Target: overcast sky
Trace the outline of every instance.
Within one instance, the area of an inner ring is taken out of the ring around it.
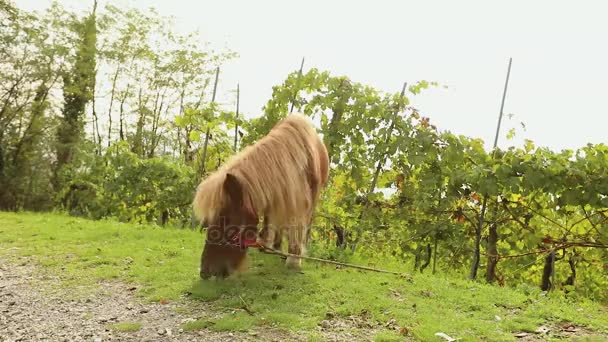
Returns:
[[[608,44],[608,4],[604,1],[479,1],[377,0],[373,1],[319,0],[300,1],[280,0],[190,0],[121,0],[117,2],[139,7],[156,7],[162,14],[174,16],[180,30],[200,30],[204,39],[216,47],[226,46],[240,54],[239,59],[224,66],[219,90],[225,96],[241,82],[241,108],[250,117],[261,115],[261,109],[271,94],[271,87],[282,82],[288,73],[298,69],[302,57],[306,58],[305,69],[313,67],[330,71],[335,75],[347,75],[354,81],[371,85],[383,91],[398,92],[404,80],[411,83],[424,79],[447,85],[449,89],[434,89],[410,100],[441,129],[484,139],[487,145],[492,145],[509,56],[513,58],[512,72],[504,112],[515,114],[511,120],[505,118],[499,146],[514,144],[504,138],[511,127],[520,127],[515,144],[526,138],[553,149],[576,148],[589,143],[608,143]],[[26,9],[44,9],[50,0],[16,0],[17,6]],[[60,0],[66,7],[81,9],[91,5],[92,0]],[[519,122],[525,122],[526,132],[522,131]],[[107,0],[98,0],[102,7]]]

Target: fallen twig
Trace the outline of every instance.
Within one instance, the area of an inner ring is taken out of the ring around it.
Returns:
[[[254,313],[248,306],[248,305],[241,296],[242,295],[239,295],[239,299],[242,301],[243,305],[242,309],[246,311],[249,315],[253,316],[254,314]]]

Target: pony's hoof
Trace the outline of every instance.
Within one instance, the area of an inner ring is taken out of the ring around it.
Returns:
[[[287,257],[286,261],[286,265],[288,269],[297,270],[299,271],[301,268],[301,262],[302,262],[300,258],[291,257]]]

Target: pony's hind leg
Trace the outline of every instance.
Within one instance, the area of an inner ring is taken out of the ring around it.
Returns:
[[[273,245],[273,249],[277,250],[281,250],[282,244],[282,236],[283,236],[281,231],[276,231],[275,234]]]

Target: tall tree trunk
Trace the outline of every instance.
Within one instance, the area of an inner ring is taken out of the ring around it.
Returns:
[[[166,113],[169,109],[169,105],[165,106],[165,102],[166,94],[169,88],[165,88],[160,96],[158,105],[155,104],[155,107],[153,113],[153,120],[150,141],[148,148],[148,157],[152,159],[155,155],[155,151],[157,147],[160,140],[160,136],[158,134],[158,130],[160,125],[161,115],[164,107]],[[160,95],[160,88],[159,93]]]
[[[191,148],[192,150],[192,146],[190,138],[190,133],[192,130],[192,125],[187,124],[185,131],[185,138],[184,159],[187,165],[188,164],[192,162],[193,158]]]
[[[129,94],[129,92],[130,84],[128,84],[124,94],[120,102],[119,124],[119,136],[121,141],[125,140],[126,133],[124,121],[124,104]]]
[[[156,149],[157,149],[161,139],[162,135],[163,134],[158,134],[158,129],[160,125],[160,111],[162,111],[163,106],[165,109],[165,116],[167,116],[170,109],[170,105],[164,105],[164,96],[163,94],[163,99],[160,106],[157,121],[153,130],[153,134],[151,140],[151,145],[150,145],[148,157],[151,158],[155,157],[156,153]]]
[[[141,157],[143,157],[144,150],[143,141],[143,130],[145,122],[145,105],[143,101],[143,93],[142,95],[143,90],[141,85],[139,89],[138,100],[138,118],[136,126],[136,132],[133,141],[132,152],[136,154]]]
[[[98,117],[96,111],[95,101],[95,97],[93,95],[92,102],[92,111],[94,127],[94,143],[95,141],[97,146],[96,150],[96,155],[101,155],[102,142],[99,128]]]
[[[113,78],[109,104],[108,113],[108,142],[107,146],[110,147],[112,140],[111,141],[112,123],[112,109],[114,101],[117,81],[120,71],[120,66],[118,66],[115,73]]]
[[[182,147],[181,140],[182,128],[178,126],[177,131],[177,137],[178,149],[182,154],[185,163],[189,163],[189,156],[190,144],[188,135],[185,138],[185,146]],[[180,94],[180,106],[179,115],[185,116],[184,99],[185,101],[185,86],[186,85],[182,84]]]

